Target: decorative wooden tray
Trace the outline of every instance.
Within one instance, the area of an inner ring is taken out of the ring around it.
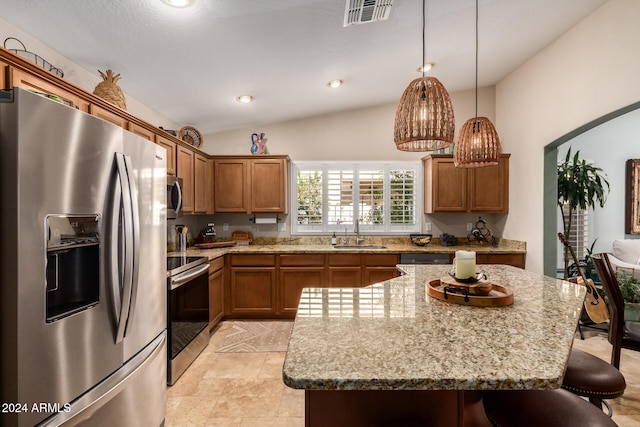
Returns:
[[[457,304],[484,307],[499,307],[511,305],[513,302],[513,291],[506,287],[495,283],[491,283],[492,287],[491,291],[486,295],[477,295],[469,293],[469,291],[463,287],[457,286],[451,286],[446,283],[442,284],[441,279],[436,279],[426,282],[427,294],[432,297],[443,301]]]
[[[234,241],[227,241],[226,242],[222,242],[202,243],[193,245],[197,248],[204,249],[220,248],[223,247],[229,247],[234,246],[238,243]]]

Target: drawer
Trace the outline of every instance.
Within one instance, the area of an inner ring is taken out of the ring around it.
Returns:
[[[361,266],[361,254],[330,254],[328,256],[329,266]]]
[[[275,266],[275,255],[231,255],[231,266]]]
[[[364,264],[367,266],[390,266],[394,267],[399,264],[399,256],[396,254],[364,254]]]
[[[210,268],[209,269],[209,273],[212,274],[218,270],[222,269],[224,266],[224,257],[219,257],[209,261]]]
[[[280,266],[284,267],[295,266],[324,266],[324,254],[287,254],[285,255],[280,255]]]

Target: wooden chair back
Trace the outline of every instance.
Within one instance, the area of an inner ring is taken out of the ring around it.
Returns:
[[[622,347],[636,350],[640,347],[640,343],[630,343],[626,346],[625,339],[624,299],[618,283],[615,270],[612,266],[607,253],[601,253],[593,256],[594,263],[599,275],[602,284],[609,301],[610,311],[610,322],[609,326],[608,339],[612,346],[612,351],[611,364],[619,369],[620,361],[620,355]]]

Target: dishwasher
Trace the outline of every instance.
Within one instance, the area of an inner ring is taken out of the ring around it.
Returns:
[[[443,253],[400,253],[400,264],[450,264],[450,259],[449,254]]]

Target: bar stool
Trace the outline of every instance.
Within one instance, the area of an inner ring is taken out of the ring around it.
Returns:
[[[491,391],[483,393],[483,404],[487,417],[494,427],[557,427],[597,427],[616,426],[615,422],[603,412],[580,397],[563,389],[555,390],[509,390]]]
[[[624,377],[619,370],[610,364],[595,356],[578,349],[572,349],[568,360],[564,378],[563,379],[562,388],[580,396],[587,397],[592,404],[601,409],[603,404],[607,407],[610,417],[612,413],[610,405],[602,399],[610,399],[618,397],[622,395],[626,387],[626,383]]]

